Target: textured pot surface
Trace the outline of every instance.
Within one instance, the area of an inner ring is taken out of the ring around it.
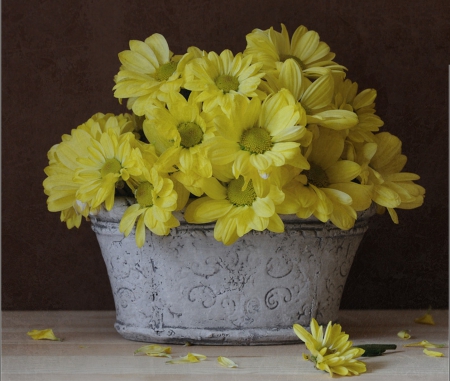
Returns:
[[[247,345],[299,343],[291,327],[295,323],[308,326],[313,316],[321,325],[336,320],[343,289],[357,248],[367,228],[371,211],[363,212],[352,230],[342,231],[330,224],[324,224],[314,219],[301,220],[290,216],[285,220],[285,233],[251,232],[229,247],[213,239],[214,224],[194,225],[183,222],[167,236],[159,236],[148,233],[146,244],[140,249],[136,247],[134,232],[125,238],[118,228],[121,217],[129,204],[125,198],[119,198],[110,212],[102,211],[91,219],[108,271],[116,307],[116,329],[126,339],[149,342]]]

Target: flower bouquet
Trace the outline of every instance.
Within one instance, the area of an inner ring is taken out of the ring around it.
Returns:
[[[68,228],[79,227],[82,219],[96,214],[103,208],[111,210],[116,196],[124,196],[131,202],[120,220],[120,230],[126,237],[135,229],[136,245],[144,245],[147,229],[157,235],[166,235],[180,223],[173,213],[183,209],[185,220],[191,224],[215,223],[214,238],[228,246],[250,231],[284,232],[284,225],[280,215],[296,215],[300,220],[313,216],[323,222],[329,221],[342,230],[353,228],[358,212],[366,210],[375,204],[379,214],[387,210],[393,222],[398,223],[396,208],[411,209],[423,204],[425,189],[413,182],[420,176],[402,171],[408,159],[401,153],[401,140],[388,132],[380,132],[383,122],[375,111],[376,90],[372,89],[359,90],[357,84],[346,77],[346,68],[334,61],[335,55],[317,33],[300,25],[290,37],[285,26],[281,24],[281,31],[255,29],[246,36],[247,44],[245,51],[235,54],[226,49],[219,54],[190,47],[184,55],[174,55],[162,34],[153,34],[144,41],[131,40],[129,49],[118,54],[121,66],[115,78],[114,95],[121,102],[125,99],[129,112],[119,115],[98,113],[66,135],[48,151],[49,165],[44,169],[47,176],[43,183],[49,211],[58,212]]]

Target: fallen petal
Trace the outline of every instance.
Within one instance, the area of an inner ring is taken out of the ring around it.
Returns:
[[[415,321],[416,323],[423,324],[435,325],[435,323],[432,316],[428,311],[426,314],[419,318],[416,318]]]
[[[441,348],[445,347],[445,344],[433,344],[426,340],[422,340],[421,342],[413,343],[404,345],[404,347],[416,347],[433,348]]]
[[[52,329],[46,329],[42,330],[33,330],[26,333],[33,339],[36,340],[46,340],[59,341],[63,341],[63,340],[55,336]]]
[[[191,363],[196,363],[205,360],[207,357],[203,355],[199,354],[192,353],[188,353],[186,356],[178,358],[178,359],[171,360],[166,362],[168,364],[172,364]]]
[[[433,357],[442,357],[445,355],[441,352],[428,350],[429,349],[424,349],[423,352],[427,355]]]
[[[397,336],[401,338],[402,339],[410,339],[411,337],[411,336],[407,330],[403,330],[399,332],[398,332]]]
[[[147,355],[147,356],[158,357],[169,357],[171,358],[170,354],[171,352],[171,347],[165,347],[155,344],[149,344],[151,345],[146,345],[141,347],[134,352],[135,355],[139,353],[143,353]]]
[[[235,362],[230,359],[227,358],[222,356],[219,356],[217,359],[218,363],[223,366],[227,368],[237,368],[238,366]]]

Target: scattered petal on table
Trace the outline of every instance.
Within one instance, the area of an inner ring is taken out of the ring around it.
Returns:
[[[403,330],[399,332],[398,332],[397,336],[401,338],[402,339],[410,339],[411,337],[411,336],[407,330]]]
[[[428,350],[429,349],[424,349],[423,351],[427,356],[436,357],[442,357],[445,355],[441,352]]]
[[[207,357],[203,355],[194,353],[188,353],[186,356],[178,358],[178,359],[171,360],[166,362],[168,364],[172,364],[191,363],[196,363],[205,360]]]
[[[416,318],[415,321],[416,323],[423,324],[435,325],[435,323],[432,316],[430,312],[427,312],[426,314],[419,318]]]
[[[430,343],[430,342],[426,340],[422,340],[421,342],[406,344],[405,343],[404,347],[415,347],[434,348],[442,348],[446,346],[445,344],[438,344]]]
[[[59,341],[63,341],[63,340],[55,336],[52,329],[46,329],[42,330],[32,330],[26,333],[33,339],[36,340],[46,340]]]
[[[141,347],[134,352],[134,354],[143,353],[148,356],[155,357],[167,357],[171,358],[170,354],[171,352],[171,347],[165,347],[155,344],[150,344]]]
[[[238,366],[235,362],[228,358],[221,356],[220,355],[217,359],[218,363],[224,367],[229,368],[237,368]]]
[[[309,360],[309,356],[307,354],[303,353],[302,352],[302,356],[303,360],[309,361],[307,360]]]

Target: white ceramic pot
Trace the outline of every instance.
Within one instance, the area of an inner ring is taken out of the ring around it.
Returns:
[[[299,343],[291,327],[295,323],[308,326],[313,316],[321,324],[336,321],[343,289],[356,251],[368,225],[372,210],[362,213],[352,230],[343,231],[328,223],[324,224],[313,218],[302,220],[289,215],[285,220],[285,233],[278,234],[267,231],[249,233],[229,247],[213,239],[214,224],[194,225],[183,222],[167,236],[158,236],[147,232],[147,243],[140,249],[136,247],[134,232],[125,238],[118,228],[120,220],[129,203],[126,198],[117,198],[114,207],[110,212],[102,211],[97,216],[91,216],[92,227],[97,236],[109,276],[116,307],[116,329],[125,339],[159,343],[176,343],[247,345]]]

